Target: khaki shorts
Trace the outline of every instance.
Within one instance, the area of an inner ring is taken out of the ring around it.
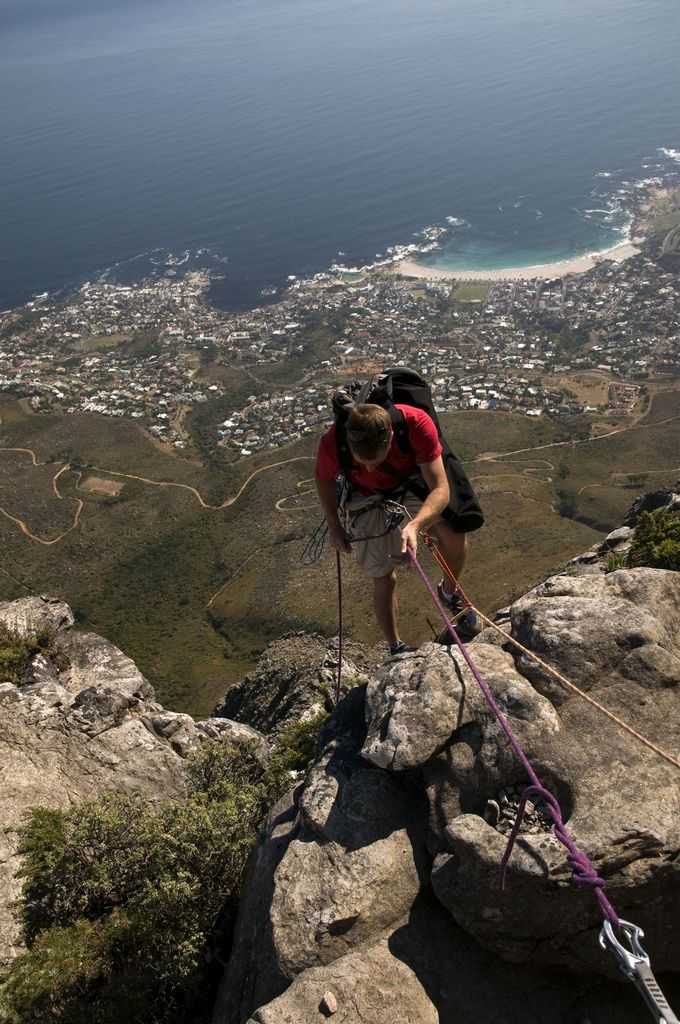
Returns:
[[[398,526],[387,531],[387,519],[383,505],[384,498],[380,495],[363,495],[357,494],[342,503],[339,510],[341,521],[346,533],[355,542],[351,544],[353,555],[362,569],[371,579],[385,576],[402,563],[401,554],[401,530]],[[412,517],[421,506],[421,502],[413,496],[406,496],[403,503]],[[410,518],[406,515],[404,523]],[[362,537],[368,538],[362,541]]]

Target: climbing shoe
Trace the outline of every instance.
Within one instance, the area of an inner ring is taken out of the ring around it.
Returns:
[[[446,592],[443,579],[437,585],[437,593],[441,602],[450,615],[450,620],[457,634],[462,642],[466,643],[471,641],[482,631],[482,627],[474,610],[467,606],[459,592],[450,595]],[[453,644],[453,640],[448,630],[443,630],[437,639],[438,642],[447,645]]]
[[[389,648],[389,656],[393,657],[401,654],[414,652],[417,648],[407,644],[403,641],[399,640],[391,644]]]

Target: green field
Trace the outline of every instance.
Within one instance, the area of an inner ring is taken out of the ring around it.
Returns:
[[[77,352],[97,352],[119,347],[131,341],[132,335],[128,334],[116,333],[118,334],[92,336],[78,340],[73,347]]]
[[[465,281],[454,284],[451,291],[451,298],[457,302],[469,302],[482,303],[486,302],[490,288],[490,284],[486,282]]]
[[[329,551],[316,567],[300,565],[305,540],[320,518],[315,495],[308,492],[315,443],[312,439],[209,471],[194,461],[161,452],[133,423],[96,416],[33,416],[24,411],[17,402],[0,402],[0,446],[32,448],[43,465],[33,467],[30,456],[0,451],[0,507],[26,524],[35,537],[52,541],[73,524],[79,499],[84,503],[78,526],[49,546],[27,536],[14,521],[0,515],[0,534],[4,555],[0,575],[0,599],[14,598],[27,591],[56,593],[72,603],[80,625],[110,637],[135,659],[169,707],[206,715],[230,683],[244,674],[269,640],[292,628],[336,632],[335,558]],[[657,394],[649,415],[637,428],[586,444],[570,444],[568,426],[518,415],[476,411],[455,413],[442,417],[451,445],[464,460],[483,501],[488,524],[471,538],[466,582],[472,597],[484,611],[494,611],[618,524],[638,491],[674,483],[680,474],[680,392]],[[346,626],[355,639],[376,640],[367,585],[346,561]],[[421,585],[413,574],[404,573],[400,593],[404,639],[425,640],[430,634]],[[98,467],[94,475],[125,483],[118,497],[88,494],[78,488],[79,474],[73,469],[60,475],[56,495],[52,479],[66,461]],[[257,474],[234,505],[221,509],[203,509],[191,487],[209,504],[218,505],[234,494],[253,471],[279,461],[302,458]],[[539,451],[503,454],[549,444]],[[153,481],[125,479],[117,473]]]

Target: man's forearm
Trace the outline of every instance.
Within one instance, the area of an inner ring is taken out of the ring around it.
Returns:
[[[341,526],[338,514],[336,484],[334,480],[330,481],[320,480],[316,479],[316,486],[322,508],[329,528],[336,528]]]
[[[413,521],[417,526],[419,530],[425,529],[436,521],[447,506],[449,501],[449,489],[447,485],[442,487],[438,487],[431,491],[423,503],[417,514],[413,517]]]

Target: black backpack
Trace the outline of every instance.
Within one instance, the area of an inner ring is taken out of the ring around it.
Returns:
[[[396,442],[401,452],[408,453],[413,451],[408,435],[407,423],[397,404],[409,405],[426,412],[434,422],[443,449],[442,457],[450,488],[450,503],[441,516],[459,533],[471,532],[483,526],[484,519],[480,504],[460,461],[451,450],[443,434],[433,402],[430,387],[418,372],[407,367],[394,367],[363,385],[355,382],[333,396],[333,407],[336,429],[336,445],[339,464],[342,471],[348,478],[354,464],[347,439],[346,420],[354,403],[368,403],[380,405],[389,413]],[[422,501],[428,496],[429,489],[419,469],[406,477],[384,462],[380,468],[395,476],[395,488],[390,490],[390,494],[409,492]]]

